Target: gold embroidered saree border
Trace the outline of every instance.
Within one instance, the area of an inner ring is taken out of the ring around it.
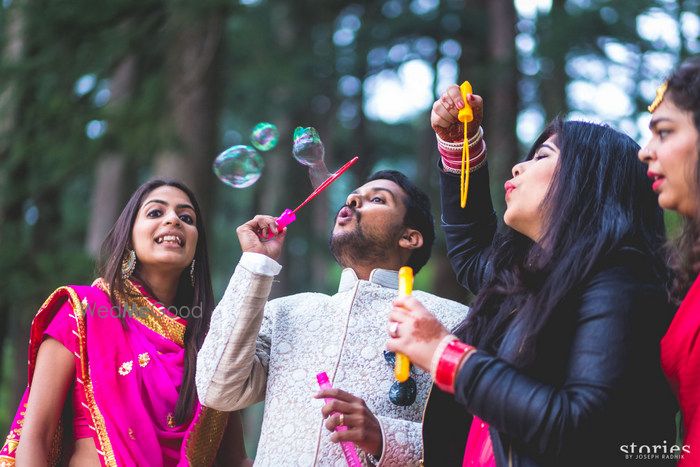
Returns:
[[[137,312],[129,315],[148,328],[184,348],[184,342],[185,326],[166,314],[163,310],[149,300],[128,279],[125,283],[129,289],[129,296],[127,297],[118,292],[115,294],[118,300],[123,307],[132,306],[136,307]],[[110,294],[109,287],[102,278],[97,278],[93,284],[109,295]],[[143,310],[149,310],[145,314]]]
[[[56,289],[44,302],[32,321],[32,327],[41,314],[46,312],[47,307],[54,303],[58,296],[67,294],[70,302],[77,325],[79,342],[81,374],[85,393],[92,420],[96,430],[101,449],[97,453],[103,457],[106,466],[111,467],[117,465],[113,450],[108,436],[104,419],[95,402],[94,393],[87,360],[85,313],[87,303],[85,299],[81,302],[80,298],[75,290],[67,286]],[[15,444],[15,449],[21,436],[13,430],[7,438],[5,445]],[[15,459],[5,456],[0,456],[0,467],[9,467],[15,465]],[[30,350],[35,354],[29,356],[29,365],[35,358],[39,348],[33,349],[30,337]],[[25,418],[20,418],[17,423],[21,426]],[[24,411],[20,415],[24,416]]]
[[[20,428],[11,429],[6,439],[4,444],[0,450],[0,451],[4,451],[7,447],[7,452],[11,454],[17,449],[19,442],[21,434],[22,425],[24,420],[25,411],[23,411],[19,414],[23,417],[18,421]],[[0,455],[0,467],[7,467],[15,465],[15,459],[11,457],[3,455]],[[26,402],[24,405],[24,409],[26,409]]]
[[[107,432],[105,420],[96,403],[87,357],[87,334],[85,317],[88,304],[86,299],[81,300],[76,291],[72,287],[65,286],[57,289],[46,299],[32,321],[32,328],[36,319],[61,295],[67,294],[72,308],[78,331],[80,365],[86,400],[97,435],[100,446],[98,454],[102,456],[106,466],[110,467],[117,466],[115,455]],[[122,306],[128,303],[138,306],[141,310],[148,309],[149,313],[136,313],[131,316],[148,328],[182,347],[184,343],[185,326],[166,314],[163,310],[147,299],[130,281],[125,281],[132,296],[128,302],[121,294],[117,294],[117,298]],[[214,419],[214,432],[218,435],[222,415],[211,413],[202,415],[206,425],[210,425]],[[106,283],[101,278],[92,283],[109,296],[109,289]],[[14,459],[6,456],[0,456],[0,467],[11,466],[15,465]],[[19,436],[11,440],[9,435],[4,444],[19,443]],[[36,359],[37,347],[30,359]],[[201,434],[195,438],[202,438]],[[193,445],[199,445],[196,441]]]
[[[95,401],[94,392],[87,359],[87,341],[85,317],[85,312],[87,308],[87,299],[81,301],[77,293],[71,288],[65,287],[69,294],[74,313],[78,331],[82,376],[86,400],[99,441],[101,449],[98,453],[102,455],[107,467],[117,466],[115,455],[109,439],[104,418],[101,413]]]
[[[214,465],[223,436],[226,429],[230,413],[218,411],[208,407],[202,406],[200,414],[187,441],[186,454],[188,463],[193,466],[206,465]]]

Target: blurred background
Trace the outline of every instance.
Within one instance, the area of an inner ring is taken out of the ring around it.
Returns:
[[[0,429],[7,428],[26,381],[26,354],[30,320],[45,298],[59,285],[91,283],[98,248],[134,188],[152,176],[178,177],[194,188],[206,216],[215,294],[220,297],[240,254],[234,228],[257,213],[276,214],[299,203],[312,190],[306,169],[291,157],[291,136],[295,126],[314,126],[325,143],[327,165],[333,171],[355,154],[360,162],[325,193],[305,208],[290,229],[283,259],[284,269],[273,289],[275,297],[301,291],[334,292],[341,271],[326,249],[333,216],[349,192],[374,170],[391,167],[405,172],[433,196],[435,215],[439,215],[435,139],[429,125],[430,105],[448,84],[468,79],[485,101],[485,134],[488,141],[493,199],[500,213],[503,208],[502,186],[512,166],[553,116],[608,122],[642,143],[648,137],[646,108],[663,78],[684,57],[700,52],[700,0],[378,0],[372,1],[282,0],[3,0],[0,9]],[[278,147],[262,154],[265,165],[257,184],[237,190],[220,183],[211,170],[216,155],[231,145],[250,144],[250,128],[262,121],[274,123],[281,133]],[[430,264],[417,276],[417,287],[457,300],[470,299],[457,285],[446,261],[443,237],[439,235]],[[255,455],[262,405],[258,404],[244,413],[248,455]]]

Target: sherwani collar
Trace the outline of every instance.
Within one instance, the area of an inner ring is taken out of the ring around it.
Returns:
[[[377,268],[372,271],[369,278],[369,282],[384,287],[398,290],[398,271]],[[342,271],[338,292],[344,292],[354,287],[359,280],[354,270],[350,268],[347,268]]]

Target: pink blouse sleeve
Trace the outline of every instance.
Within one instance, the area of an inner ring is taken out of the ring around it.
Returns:
[[[64,345],[67,349],[73,353],[77,352],[78,346],[76,321],[73,316],[73,310],[68,300],[61,307],[52,320],[47,328],[44,332],[44,336],[48,336],[54,338]]]

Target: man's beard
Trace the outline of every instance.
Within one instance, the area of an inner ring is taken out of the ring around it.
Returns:
[[[331,252],[338,263],[343,267],[349,267],[360,264],[373,265],[380,265],[388,257],[387,252],[396,246],[396,242],[399,238],[403,229],[401,225],[388,226],[379,233],[367,235],[362,228],[360,213],[352,209],[356,222],[356,227],[352,231],[340,233],[336,235],[331,234],[329,244]]]

